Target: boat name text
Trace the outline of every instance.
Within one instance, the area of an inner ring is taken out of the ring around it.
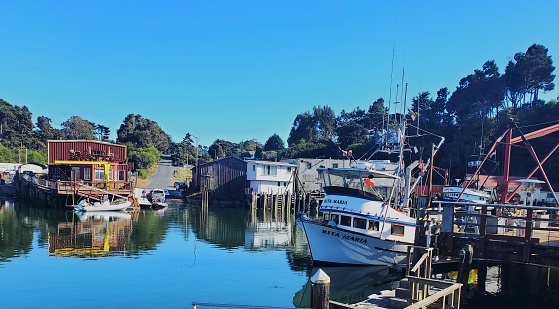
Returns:
[[[345,200],[343,200],[339,199],[341,200],[331,199],[325,199],[323,203],[341,204],[347,205],[349,203]]]
[[[364,244],[366,244],[367,240],[362,238],[349,235],[344,235],[342,238],[346,240],[350,240],[356,242]],[[340,234],[337,232],[325,230],[322,230],[322,234],[329,235],[336,237],[340,237]]]

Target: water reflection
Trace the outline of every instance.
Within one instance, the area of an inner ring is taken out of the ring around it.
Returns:
[[[320,267],[330,278],[330,299],[336,301],[346,303],[355,303],[366,299],[369,295],[380,292],[382,290],[394,288],[396,278],[390,273],[388,266],[365,266],[361,267]],[[314,267],[309,275],[309,279],[299,292],[297,292],[293,298],[293,304],[297,307],[310,308],[311,288],[310,278],[317,272],[319,268]]]
[[[71,213],[72,222],[61,222],[49,233],[48,248],[49,255],[60,256],[85,257],[95,257],[108,256],[116,254],[124,254],[126,250],[126,245],[129,239],[132,229],[132,224],[131,215],[125,212],[84,212],[82,213]]]
[[[477,271],[477,280],[469,285],[469,291],[463,297],[463,308],[493,308],[497,307],[502,308],[557,308],[559,305],[559,291],[559,269],[547,267],[540,267],[532,265],[514,265],[510,264],[498,265],[494,265],[483,263],[479,263]]]
[[[268,249],[283,249],[291,245],[292,241],[292,232],[293,224],[290,216],[283,213],[265,210],[260,209],[260,210],[251,211],[251,214],[245,234],[245,248],[249,250]]]
[[[14,258],[30,252],[33,239],[33,229],[25,225],[18,217],[12,201],[2,200],[4,201],[0,201],[0,262],[6,262]]]

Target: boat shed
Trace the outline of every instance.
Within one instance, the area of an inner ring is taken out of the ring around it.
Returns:
[[[194,169],[193,178],[193,185],[203,191],[210,192],[211,198],[220,199],[242,199],[244,195],[244,189],[246,186],[247,163],[240,159],[233,157],[227,157],[215,161],[199,165],[197,169]]]
[[[127,154],[127,146],[123,145],[106,142],[90,140],[48,140],[48,179],[52,181],[71,181],[95,187],[107,189],[118,188],[124,187],[129,180],[129,168]]]

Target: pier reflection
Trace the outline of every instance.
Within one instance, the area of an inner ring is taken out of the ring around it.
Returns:
[[[380,292],[382,290],[390,289],[394,288],[396,284],[395,280],[400,278],[395,278],[389,271],[388,266],[381,266],[345,267],[342,266],[338,267],[313,267],[310,273],[306,284],[293,296],[293,303],[296,307],[305,308],[310,308],[311,296],[311,285],[310,278],[321,268],[330,278],[330,299],[336,301],[346,303],[355,303],[366,299],[369,295]]]
[[[292,244],[292,238],[293,220],[291,217],[280,212],[275,212],[271,210],[259,209],[250,212],[250,219],[245,234],[245,248],[249,250],[270,249],[284,249]]]
[[[73,220],[70,222],[59,222],[56,228],[49,232],[48,243],[48,249],[49,255],[60,256],[68,256],[86,258],[107,256],[125,253],[127,244],[132,230],[132,224],[131,215],[125,212],[86,212],[82,213],[72,213]]]

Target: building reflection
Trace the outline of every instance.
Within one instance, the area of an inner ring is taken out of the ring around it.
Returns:
[[[130,237],[132,229],[132,222],[130,214],[123,212],[86,212],[84,213],[72,213],[72,222],[59,222],[56,228],[49,231],[48,242],[48,249],[49,255],[60,256],[67,256],[87,258],[98,257],[122,254],[126,253],[126,245]]]
[[[251,214],[245,234],[244,248],[249,250],[268,249],[283,249],[290,246],[292,243],[292,227],[293,229],[292,219],[290,216],[286,216],[281,213],[261,209],[258,211],[251,211]]]

